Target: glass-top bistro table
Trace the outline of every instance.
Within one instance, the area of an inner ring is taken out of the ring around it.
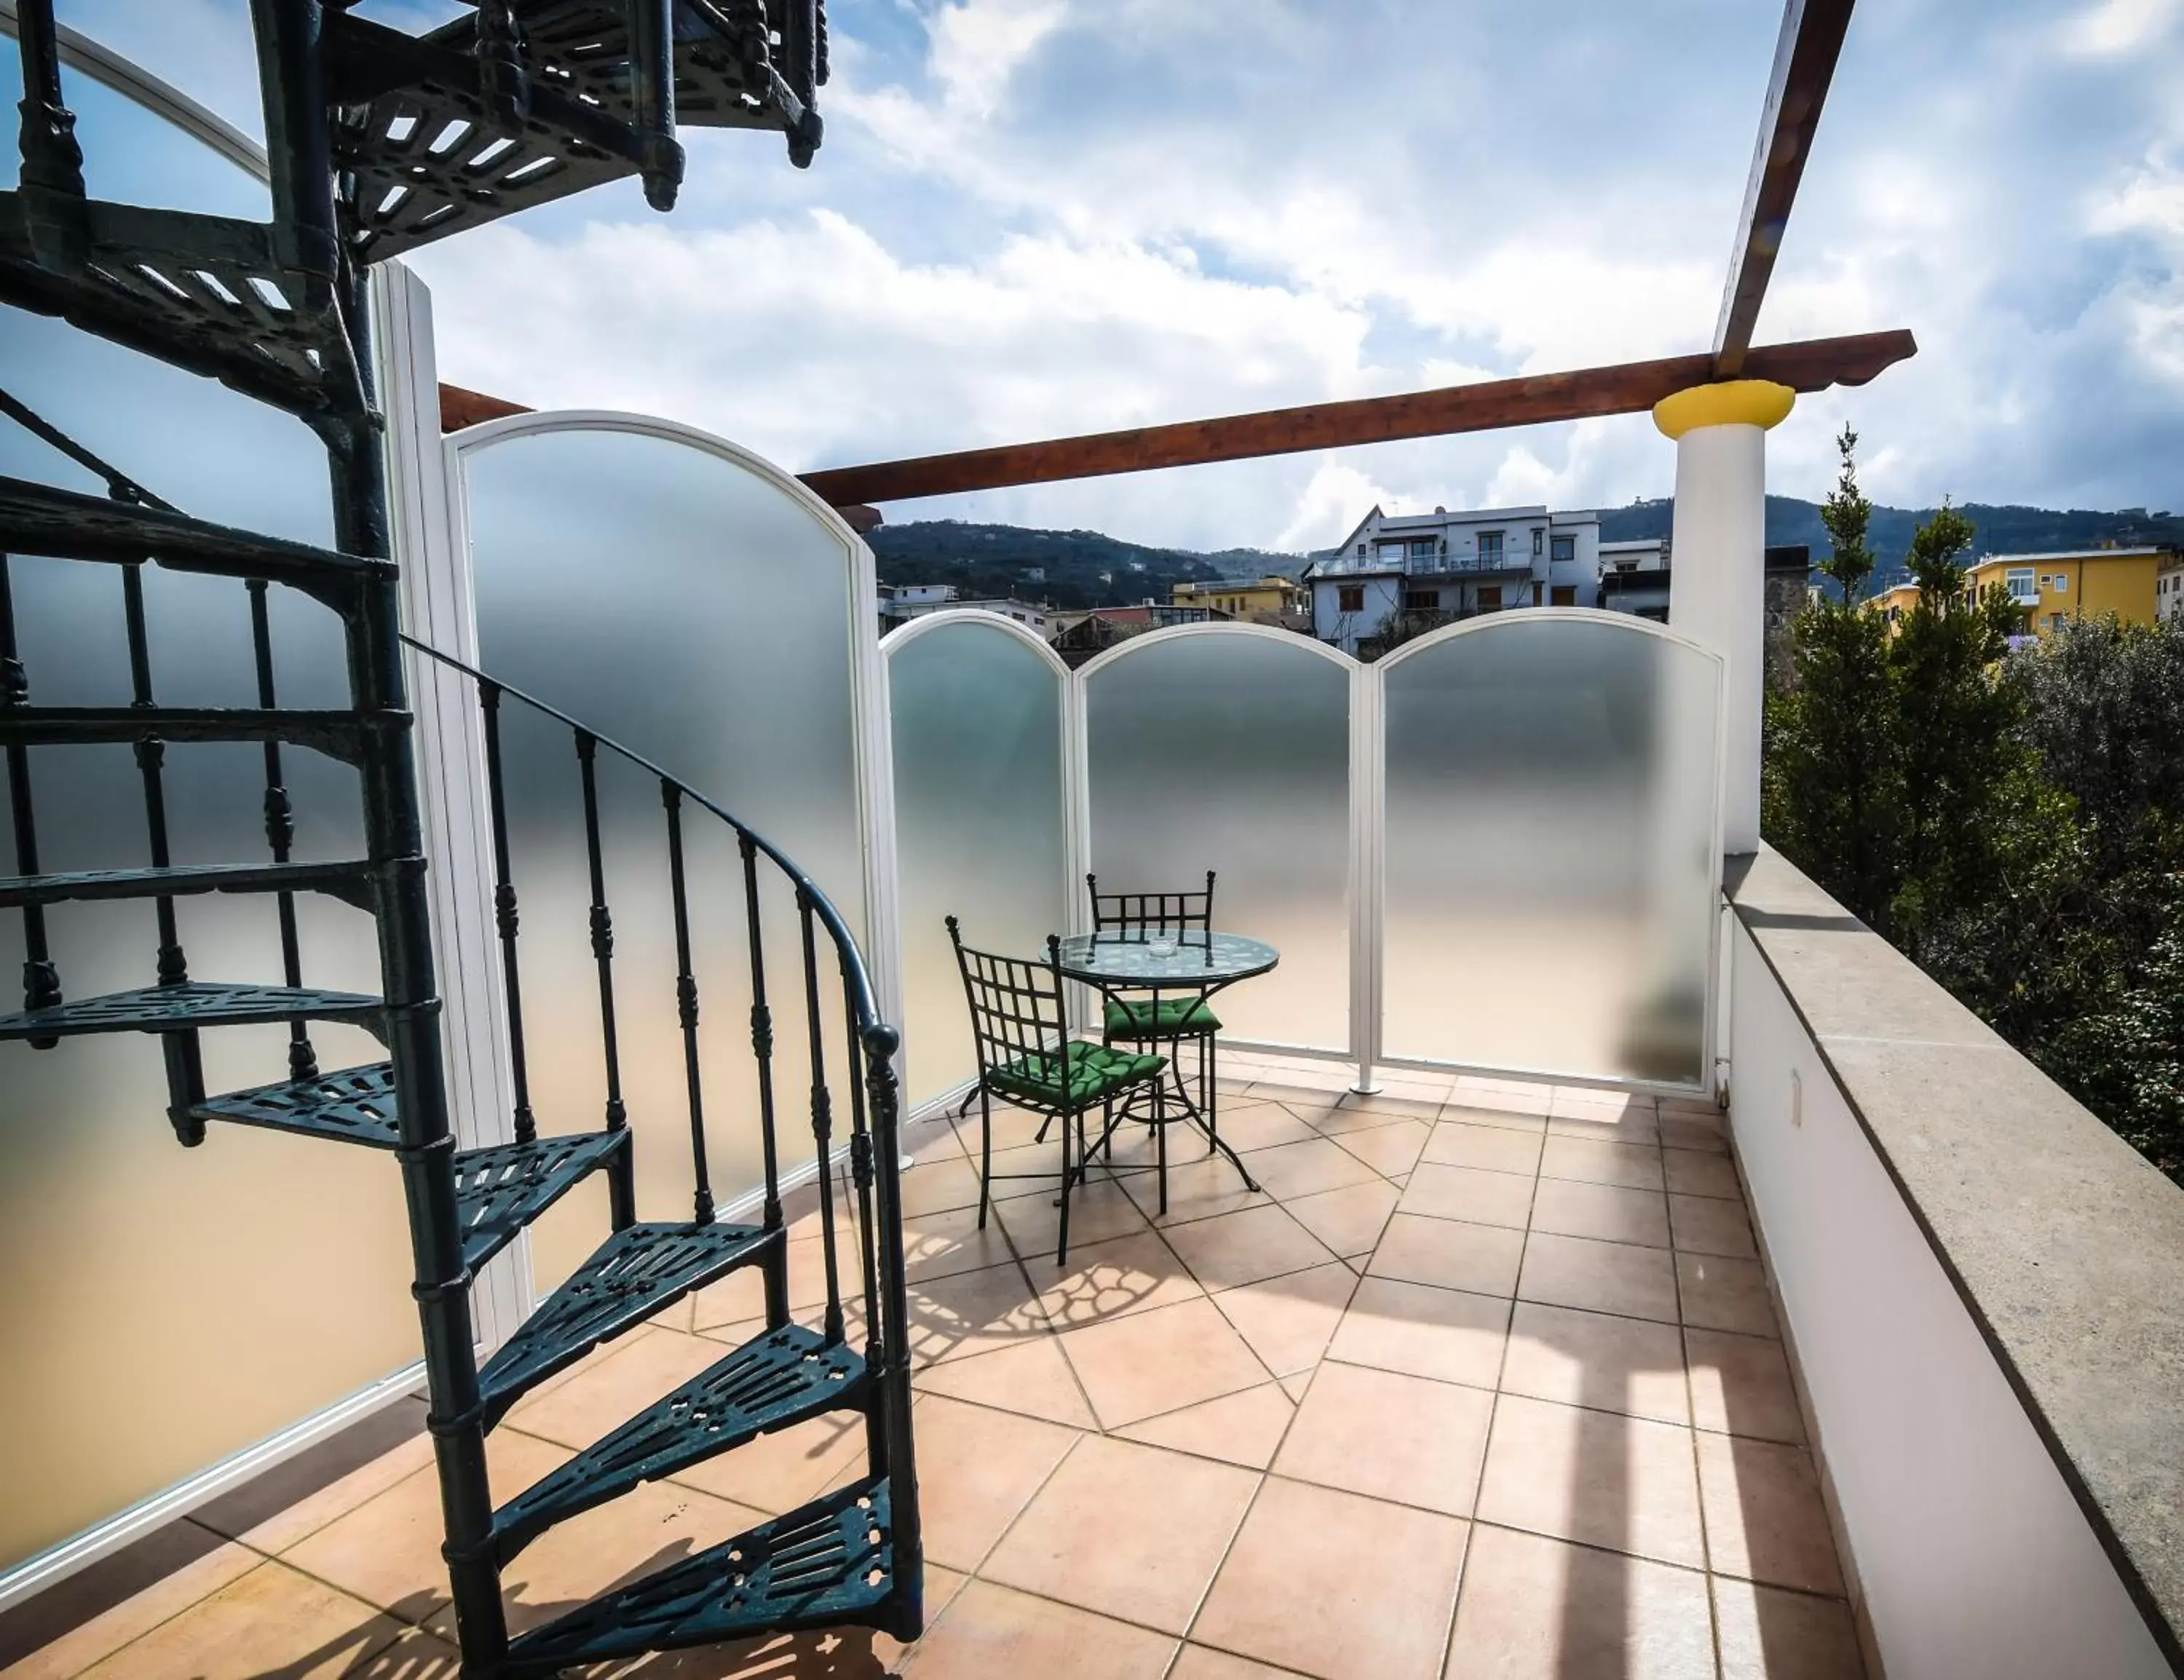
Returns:
[[[1060,941],[1060,968],[1064,976],[1108,993],[1126,993],[1149,1004],[1148,1015],[1157,1021],[1161,996],[1201,998],[1275,968],[1280,957],[1275,948],[1263,942],[1216,931],[1149,929],[1116,930],[1067,937]],[[1139,1119],[1150,1124],[1156,1133],[1160,1212],[1167,1212],[1167,1126],[1179,1119],[1193,1126],[1234,1165],[1247,1188],[1259,1189],[1233,1148],[1218,1137],[1217,1085],[1209,1068],[1203,1106],[1191,1096],[1172,1054],[1167,1077],[1155,1081],[1131,1098],[1117,1118]]]

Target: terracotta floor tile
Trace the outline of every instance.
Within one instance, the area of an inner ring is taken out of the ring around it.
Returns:
[[[1391,1220],[1367,1268],[1368,1274],[1488,1294],[1510,1295],[1515,1292],[1524,1243],[1524,1233],[1512,1229],[1408,1215],[1399,1211]]]
[[[994,1202],[1029,1195],[1057,1193],[1061,1171],[1061,1154],[1058,1142],[1051,1138],[1047,1142],[1006,1149],[997,1147],[991,1160],[990,1199]],[[969,1158],[975,1176],[982,1164],[975,1153]],[[1128,1158],[1118,1140],[1115,1159],[1124,1160]]]
[[[1370,1253],[1379,1239],[1400,1199],[1401,1190],[1396,1183],[1369,1182],[1284,1202],[1284,1210],[1331,1250],[1344,1258]]]
[[[294,1544],[282,1556],[298,1568],[408,1622],[421,1624],[448,1603],[448,1573],[439,1551],[444,1535],[437,1471],[427,1466]],[[571,1456],[567,1450],[504,1426],[488,1438],[488,1472],[496,1503],[515,1495]]]
[[[1309,1370],[1323,1355],[1359,1280],[1349,1268],[1336,1262],[1216,1293],[1211,1298],[1265,1366],[1277,1377]]]
[[[276,1555],[300,1539],[435,1461],[431,1435],[421,1433],[235,1537],[259,1552]]]
[[[1103,1427],[1112,1428],[1264,1382],[1267,1371],[1212,1302],[1195,1300],[1063,1332],[1059,1339]]]
[[[1334,1109],[1346,1092],[1340,1081],[1323,1087],[1308,1087],[1277,1080],[1254,1082],[1245,1094],[1277,1103],[1310,1123],[1317,1115]]]
[[[976,1204],[979,1192],[978,1172],[971,1161],[959,1153],[940,1155],[902,1174],[900,1187],[905,1214],[924,1214]]]
[[[1160,1680],[1176,1647],[1175,1638],[976,1579],[965,1587],[904,1661],[905,1680],[998,1680],[998,1677],[1039,1677],[1039,1680]]]
[[[1296,1408],[1281,1384],[1271,1382],[1131,1425],[1118,1432],[1124,1438],[1262,1471],[1270,1464]]]
[[[981,1577],[1179,1635],[1187,1628],[1260,1483],[1256,1472],[1130,1442],[1087,1435],[1039,1493],[981,1567]]]
[[[1681,1251],[1755,1260],[1758,1253],[1741,1202],[1688,1195],[1672,1195],[1668,1198],[1675,1245]]]
[[[1678,1149],[1662,1150],[1668,1190],[1680,1194],[1713,1197],[1742,1202],[1743,1192],[1731,1160],[1726,1155]]]
[[[345,1671],[344,1680],[460,1680],[460,1656],[454,1642],[421,1629],[410,1628],[358,1666]]]
[[[1014,1258],[998,1220],[990,1216],[984,1230],[979,1230],[975,1207],[905,1218],[904,1241],[906,1277],[913,1280],[981,1269],[1007,1262]]]
[[[251,1572],[265,1561],[261,1555],[245,1546],[226,1541],[117,1604],[93,1616],[1,1672],[7,1680],[71,1680],[86,1669]]]
[[[860,1472],[864,1466],[865,1427],[860,1414],[836,1411],[769,1434],[678,1471],[673,1480],[769,1516],[781,1515]]]
[[[1373,1169],[1327,1138],[1254,1152],[1247,1165],[1253,1177],[1268,1193],[1279,1199],[1296,1198],[1367,1182],[1376,1176]]]
[[[1471,1515],[1494,1398],[1487,1391],[1331,1361],[1317,1371],[1272,1467],[1277,1475],[1461,1517]]]
[[[992,1147],[996,1152],[1034,1144],[1046,1121],[1044,1117],[997,1104],[992,1109]],[[965,1154],[975,1160],[982,1149],[981,1113],[979,1103],[974,1098],[966,1115],[954,1123]],[[1051,1145],[1055,1135],[1050,1131],[1047,1140]]]
[[[1270,1478],[1261,1491],[1191,1631],[1192,1640],[1328,1680],[1431,1680],[1440,1672],[1448,1616],[1454,1600],[1468,1525],[1456,1519],[1279,1478]],[[1307,1545],[1311,1562],[1308,1591],[1300,1562]]]
[[[507,1427],[573,1448],[586,1447],[730,1354],[721,1343],[698,1336],[656,1328],[632,1339],[577,1379],[536,1399],[526,1398],[507,1416]]]
[[[1328,1263],[1338,1258],[1278,1204],[1268,1204],[1167,1229],[1165,1239],[1205,1288],[1212,1290],[1232,1288]]]
[[[1665,1199],[1658,1191],[1622,1188],[1606,1184],[1542,1177],[1534,1203],[1531,1224],[1533,1232],[1668,1249],[1669,1232]]]
[[[1574,1142],[1587,1142],[1649,1148],[1658,1147],[1659,1136],[1658,1122],[1649,1115],[1640,1114],[1613,1118],[1563,1116],[1549,1119],[1547,1137]]]
[[[1072,1249],[1147,1231],[1146,1219],[1119,1183],[1095,1177],[1071,1191],[1069,1211],[1069,1234]],[[1061,1210],[1050,1196],[1041,1193],[997,1203],[994,1211],[1023,1260],[1033,1280],[1041,1289],[1057,1274],[1056,1260]]]
[[[1426,1163],[1412,1171],[1398,1207],[1404,1214],[1524,1229],[1529,1221],[1535,1181],[1520,1175]]]
[[[1335,1137],[1340,1147],[1384,1177],[1409,1172],[1418,1163],[1433,1129],[1429,1121],[1406,1119],[1391,1124]]]
[[[1291,1680],[1290,1673],[1204,1646],[1184,1644],[1169,1673],[1167,1680]]]
[[[1773,1338],[1778,1334],[1773,1307],[1762,1267],[1752,1261],[1680,1253],[1675,1255],[1676,1276],[1681,1299],[1683,1321],[1688,1325]]]
[[[1678,1307],[1673,1260],[1665,1250],[1535,1232],[1525,1242],[1523,1271],[1516,1292],[1519,1299],[1674,1323]]]
[[[1691,1432],[1677,1426],[1504,1394],[1497,1403],[1477,1513],[1485,1521],[1695,1568],[1703,1568],[1706,1558],[1692,1461]]]
[[[1684,1332],[1696,1425],[1703,1430],[1800,1444],[1806,1438],[1802,1416],[1781,1345],[1773,1339],[1689,1328]]]
[[[1842,1591],[1838,1562],[1809,1455],[1802,1447],[1702,1432],[1696,1440],[1711,1564],[1716,1572],[1772,1584],[1831,1594]]]
[[[1713,1584],[1719,1630],[1721,1680],[1864,1680],[1864,1670],[1852,1616],[1847,1604],[1716,1576]]]
[[[1650,1095],[1618,1092],[1602,1087],[1560,1085],[1552,1088],[1551,1115],[1556,1117],[1571,1116],[1593,1118],[1652,1117],[1658,1111],[1657,1099]]]
[[[1465,1293],[1379,1277],[1362,1280],[1327,1350],[1329,1359],[1418,1377],[1492,1389],[1501,1370],[1511,1305],[1506,1298]]]
[[[1466,1123],[1523,1131],[1543,1136],[1547,1129],[1546,1103],[1516,1094],[1480,1091],[1468,1091],[1460,1085],[1438,1117],[1440,1123]]]
[[[765,1310],[763,1273],[757,1267],[745,1267],[695,1293],[692,1327],[705,1331],[723,1324],[763,1317]],[[815,1224],[809,1236],[792,1238],[788,1244],[788,1304],[793,1310],[822,1303],[826,1298],[824,1246]],[[847,1227],[837,1233],[837,1268],[845,1294],[855,1291],[855,1236]]]
[[[1546,1142],[1539,1171],[1542,1177],[1658,1192],[1664,1188],[1660,1151],[1653,1144],[1597,1141],[1551,1133]]]
[[[1276,1104],[1259,1103],[1233,1112],[1224,1102],[1217,1117],[1218,1135],[1234,1149],[1246,1153],[1311,1140],[1318,1134],[1286,1109]]]
[[[1098,1427],[1056,1338],[1043,1335],[1002,1350],[937,1366],[918,1373],[914,1381],[917,1392],[939,1394],[1078,1428],[1093,1429]]]
[[[1657,1099],[1657,1106],[1663,1115],[1694,1117],[1719,1125],[1724,1112],[1720,1105],[1713,1100],[1696,1096],[1665,1096]]]
[[[907,1290],[909,1342],[914,1365],[920,1366],[995,1350],[1046,1332],[1047,1317],[1019,1267],[1012,1264],[911,1282]]]
[[[1660,1141],[1664,1147],[1680,1148],[1716,1154],[1727,1154],[1727,1137],[1719,1115],[1710,1118],[1683,1117],[1663,1115],[1658,1122]]]
[[[1706,1577],[1699,1573],[1529,1534],[1480,1526],[1474,1531],[1450,1649],[1450,1677],[1495,1677],[1495,1680],[1713,1680],[1714,1656]]]
[[[1340,1104],[1312,1117],[1312,1122],[1321,1137],[1331,1138],[1357,1134],[1408,1121],[1429,1126],[1437,1118],[1442,1104],[1440,1100],[1392,1099],[1381,1096],[1366,1101],[1347,1095]]]
[[[1167,1177],[1168,1210],[1164,1215],[1159,1210],[1159,1181],[1154,1173],[1136,1174],[1123,1181],[1128,1193],[1147,1220],[1162,1228],[1263,1204],[1272,1200],[1264,1192],[1250,1189],[1234,1165],[1218,1154],[1202,1154],[1188,1140],[1171,1139],[1184,1145],[1171,1160]]]
[[[901,1150],[920,1165],[961,1156],[964,1153],[951,1116],[958,1099],[950,1104],[946,1112],[934,1113],[903,1126],[900,1138]]]
[[[280,1563],[265,1562],[134,1640],[86,1671],[103,1680],[244,1680],[273,1672],[302,1680],[342,1676],[401,1636],[403,1625],[365,1604]]]
[[[1195,1298],[1205,1293],[1167,1243],[1148,1230],[1134,1235],[1079,1247],[1073,1240],[1067,1262],[1059,1273],[1043,1277],[1039,1305],[1056,1328],[1075,1327]]]
[[[593,1597],[743,1533],[772,1515],[725,1500],[676,1482],[647,1483],[613,1502],[585,1513],[541,1536],[508,1565],[503,1574],[504,1597],[512,1633],[540,1625]],[[452,1638],[451,1617],[437,1618],[432,1631]]]
[[[913,1418],[925,1544],[928,1555],[947,1567],[974,1570],[1078,1438],[1076,1431],[929,1394],[916,1401]]]
[[[1444,1119],[1434,1127],[1421,1157],[1424,1162],[1535,1176],[1541,1156],[1543,1136],[1536,1132]]]
[[[1681,1332],[1672,1325],[1519,1301],[1511,1325],[1509,1354],[1500,1383],[1503,1392],[1685,1425],[1691,1417],[1681,1360]]]
[[[1449,1104],[1457,1107],[1472,1106],[1487,1111],[1531,1114],[1544,1121],[1549,1113],[1552,1099],[1552,1088],[1541,1084],[1479,1076],[1459,1076],[1453,1085]]]

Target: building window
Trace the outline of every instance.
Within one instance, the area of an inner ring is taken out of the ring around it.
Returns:
[[[1540,528],[1534,528],[1531,532],[1532,541],[1532,554],[1536,558],[1541,554],[1544,533]]]
[[[2053,631],[2059,631],[2064,623],[2064,615],[2058,613],[2052,613],[2049,616],[2049,629]]]
[[[1411,540],[1408,546],[1409,554],[1415,559],[1429,559],[1435,554],[1437,546],[1435,539],[1429,537]]]
[[[2065,575],[2055,574],[2052,581],[2052,592],[2059,594],[2068,592],[2068,580]]]
[[[1363,611],[1363,590],[1362,586],[1344,586],[1338,588],[1338,611],[1344,613],[1356,613]]]
[[[2032,568],[2011,568],[2005,574],[2005,586],[2009,596],[2020,602],[2036,602],[2039,592]]]
[[[1477,538],[1478,558],[1482,564],[1490,565],[1500,563],[1503,557],[1504,547],[1504,533],[1499,531],[1479,532]]]
[[[1477,595],[1479,609],[1482,612],[1500,610],[1502,604],[1502,590],[1499,585],[1482,585],[1478,588]]]
[[[1357,546],[1357,558],[1363,559],[1367,557],[1368,549],[1366,544],[1361,542]]]
[[[1574,559],[1574,537],[1570,536],[1557,535],[1552,539],[1550,560],[1557,564],[1572,563]]]
[[[1407,555],[1408,546],[1406,542],[1399,539],[1379,542],[1378,548],[1378,560],[1384,565],[1401,567]]]
[[[1404,609],[1407,612],[1421,612],[1437,613],[1440,609],[1440,594],[1436,590],[1406,590],[1403,598]]]
[[[1550,604],[1559,607],[1575,606],[1575,585],[1552,585],[1550,592]]]

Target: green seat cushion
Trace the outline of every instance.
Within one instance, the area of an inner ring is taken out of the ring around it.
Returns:
[[[1105,1026],[1110,1035],[1120,1037],[1163,1037],[1220,1031],[1221,1026],[1203,997],[1162,998],[1158,1000],[1156,1015],[1154,1000],[1120,999],[1110,996],[1105,1002]]]
[[[1097,1045],[1071,1045],[1068,1054],[1068,1089],[1065,1093],[1061,1080],[1061,1060],[1059,1053],[1036,1054],[989,1072],[987,1081],[994,1089],[1059,1108],[1077,1108],[1104,1099],[1123,1088],[1161,1071],[1166,1059],[1156,1054],[1138,1054]]]

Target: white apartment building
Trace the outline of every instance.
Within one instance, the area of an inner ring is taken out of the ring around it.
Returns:
[[[2160,565],[2156,580],[2156,615],[2158,621],[2164,624],[2184,619],[2184,554],[2173,554]]]
[[[1045,640],[1056,626],[1050,612],[1044,607],[1012,599],[966,600],[960,598],[956,585],[879,585],[878,606],[882,633],[914,619],[946,610],[980,610],[1013,619]]]
[[[1593,511],[1559,513],[1539,506],[1390,516],[1376,505],[1332,556],[1317,564],[1311,576],[1314,635],[1356,655],[1360,639],[1377,637],[1390,618],[1411,614],[1456,617],[1531,605],[1596,606],[1600,570],[1599,517]]]

